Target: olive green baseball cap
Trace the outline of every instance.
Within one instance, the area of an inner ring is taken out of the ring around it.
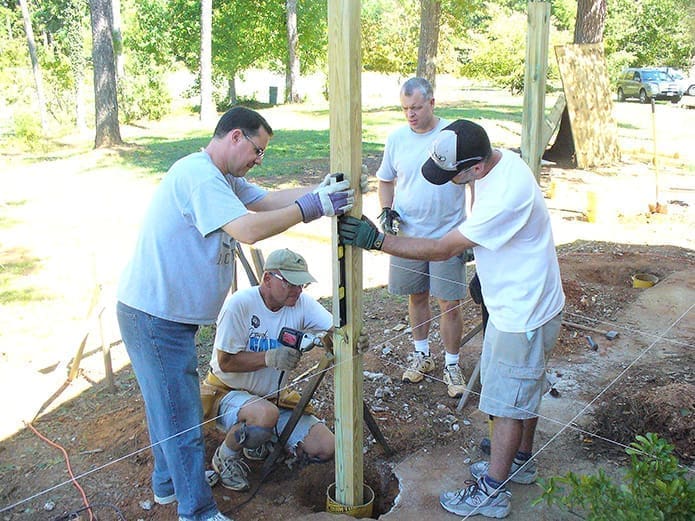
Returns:
[[[303,285],[317,281],[308,271],[308,267],[305,259],[297,253],[285,248],[274,251],[270,253],[265,262],[264,271],[278,271],[286,281],[294,285]]]

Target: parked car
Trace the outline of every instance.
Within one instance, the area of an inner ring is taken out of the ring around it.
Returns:
[[[659,67],[659,69],[667,73],[680,87],[684,95],[695,96],[695,78],[689,78],[680,70],[670,67]]]
[[[668,100],[674,103],[678,103],[682,96],[683,92],[678,84],[664,71],[654,68],[627,68],[620,76],[617,83],[617,95],[618,101],[623,101],[628,98],[639,98],[641,103],[649,103],[651,99],[658,100]]]

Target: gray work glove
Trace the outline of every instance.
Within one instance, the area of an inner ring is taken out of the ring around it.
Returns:
[[[381,213],[378,217],[382,231],[386,234],[395,235],[398,233],[400,224],[400,216],[397,211],[393,210],[389,207],[384,207]]]
[[[361,193],[368,193],[369,189],[368,171],[367,166],[363,164],[361,170],[360,182],[359,184]],[[328,173],[324,178],[318,186],[323,187],[330,185],[332,179],[335,175]]]
[[[265,363],[267,367],[273,367],[285,371],[292,370],[297,367],[301,357],[301,353],[299,350],[284,346],[280,346],[274,349],[270,349],[265,352]]]
[[[329,174],[313,191],[302,196],[295,201],[301,211],[303,218],[303,222],[310,222],[322,216],[330,216],[341,215],[347,212],[352,208],[354,201],[354,190],[350,189],[349,180],[337,181],[335,177]]]

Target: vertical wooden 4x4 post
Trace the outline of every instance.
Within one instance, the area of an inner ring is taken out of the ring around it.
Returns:
[[[338,244],[337,219],[333,218],[332,227],[333,286],[334,302],[333,309],[335,330],[334,339],[335,365],[335,427],[336,443],[335,466],[336,473],[335,498],[341,504],[350,506],[363,504],[363,367],[362,356],[357,351],[357,341],[362,325],[362,255],[359,249]],[[359,186],[361,171],[361,85],[360,2],[349,0],[328,0],[328,40],[330,131],[330,172],[342,172],[355,190],[355,203],[351,213],[356,216],[361,216],[362,204]],[[341,277],[341,263],[344,269]]]

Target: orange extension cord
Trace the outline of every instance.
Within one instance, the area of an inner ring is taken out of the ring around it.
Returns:
[[[77,481],[72,470],[69,457],[66,450],[63,447],[49,439],[42,434],[30,423],[25,423],[38,437],[50,445],[60,450],[63,454],[69,474],[74,485],[80,493],[86,509],[89,513],[89,520],[94,521],[94,516],[90,505],[84,491]]]

